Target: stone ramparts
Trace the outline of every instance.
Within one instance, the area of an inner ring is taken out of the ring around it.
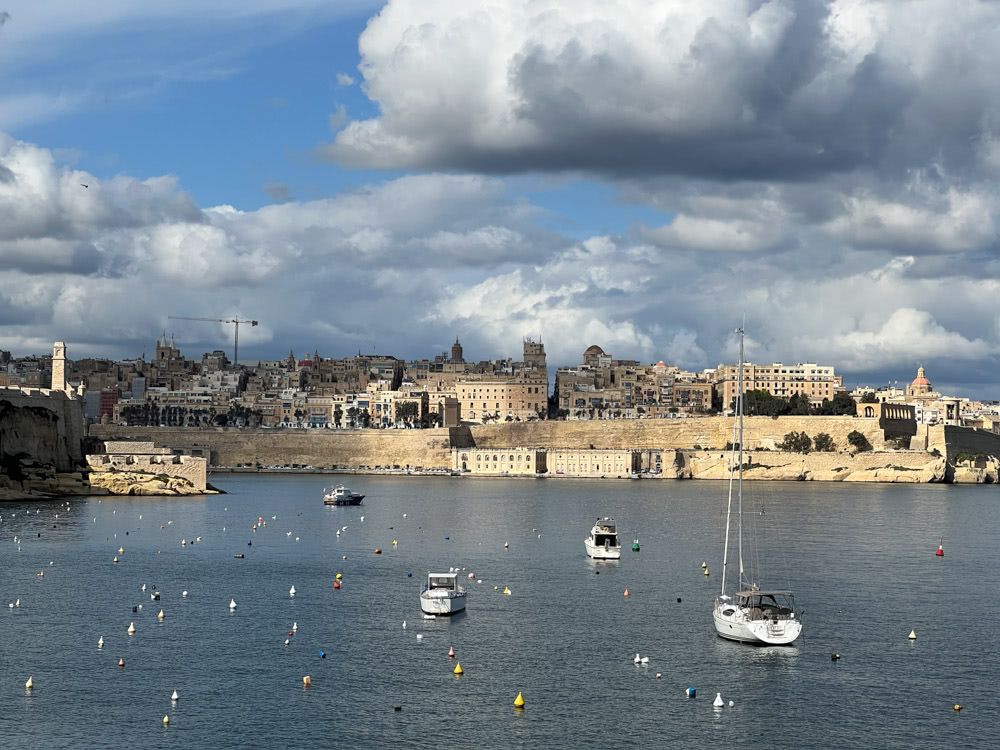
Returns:
[[[695,447],[721,449],[733,439],[733,420],[724,416],[683,419],[664,419],[516,422],[470,427],[476,447],[491,449],[516,446],[554,448],[667,450],[688,449]],[[787,433],[804,431],[812,438],[821,433],[830,434],[838,451],[850,449],[847,436],[852,430],[862,433],[876,451],[886,446],[878,418],[809,416],[805,417],[747,417],[744,421],[744,443],[748,449],[775,449]]]
[[[448,469],[451,464],[449,428],[418,430],[328,430],[324,429],[252,430],[222,428],[211,430],[93,425],[91,434],[107,441],[130,439],[149,441],[193,455],[207,457],[210,466],[233,466],[249,464],[266,466],[299,464],[327,468],[415,467]]]

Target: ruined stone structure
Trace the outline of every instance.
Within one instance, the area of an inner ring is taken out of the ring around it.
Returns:
[[[115,490],[117,485],[122,484],[124,474],[145,476],[125,478],[124,483],[144,485],[155,479],[159,483],[161,492],[149,491],[134,491],[114,492],[114,494],[201,494],[207,491],[207,458],[175,454],[170,448],[156,448],[152,442],[106,441],[104,453],[87,455],[86,460],[90,473],[90,481],[93,486]],[[161,491],[170,489],[169,493]]]

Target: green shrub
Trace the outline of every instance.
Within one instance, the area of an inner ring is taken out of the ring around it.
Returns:
[[[856,430],[854,430],[848,434],[847,439],[850,444],[854,447],[857,452],[872,451],[872,446],[864,434]]]

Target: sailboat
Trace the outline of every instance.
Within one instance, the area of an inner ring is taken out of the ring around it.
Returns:
[[[713,618],[717,634],[726,639],[760,645],[788,645],[793,643],[802,633],[802,624],[795,614],[793,592],[786,590],[765,590],[747,576],[744,564],[743,519],[743,444],[744,440],[743,423],[744,402],[743,381],[744,351],[744,331],[742,327],[735,332],[739,335],[740,349],[736,402],[736,415],[730,462],[730,474],[723,555],[721,592],[714,605]],[[731,595],[727,594],[727,580],[734,488],[736,492],[737,546],[739,569],[737,590]]]

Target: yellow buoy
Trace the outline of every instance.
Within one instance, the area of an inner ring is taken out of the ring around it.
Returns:
[[[505,586],[502,593],[506,596],[510,596],[511,595],[511,591],[509,587]]]
[[[25,683],[25,689],[28,690],[32,690],[33,688],[33,680],[32,676],[29,676],[29,677]]]
[[[307,675],[302,678],[303,684],[306,688],[307,687],[311,686],[311,676]]]
[[[162,719],[162,723],[164,726],[168,726],[170,724],[170,720],[169,715],[165,714]]]
[[[962,705],[957,703],[953,705],[953,710],[957,712],[962,710]]]
[[[518,709],[524,708],[525,704],[523,697],[521,692],[519,692],[514,700],[513,704],[515,708],[520,708]]]
[[[704,576],[708,576],[710,575],[710,571],[708,567],[705,567],[703,571]]]
[[[911,629],[910,634],[909,632],[908,639],[911,640],[916,640],[917,636],[914,629]]]
[[[460,663],[461,662],[457,663],[452,672],[456,675],[463,675],[464,671]]]
[[[335,574],[335,580],[342,580],[343,576],[343,574],[339,572]]]

